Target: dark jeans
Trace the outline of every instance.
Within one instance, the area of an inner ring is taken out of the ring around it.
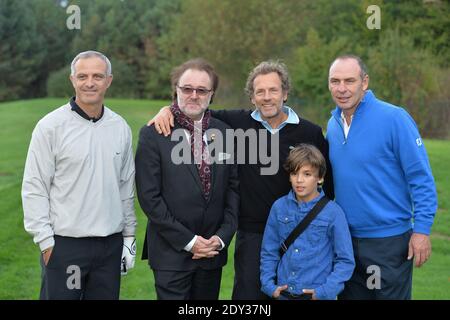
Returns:
[[[411,230],[400,235],[391,237],[369,239],[371,238],[352,238],[354,252],[356,265],[354,272],[350,280],[345,283],[345,287],[343,291],[337,298],[341,300],[411,300],[411,295],[413,264],[413,260],[407,260],[409,242],[412,232]],[[376,288],[377,279],[377,273],[373,270],[379,270],[379,288]]]
[[[120,267],[123,244],[123,238],[122,234],[115,234],[105,237],[97,237],[77,238],[58,236],[54,236],[55,244],[47,266],[45,266],[41,254],[42,280],[40,298],[42,300],[78,300],[82,299],[91,300],[108,300],[119,299],[120,287]]]
[[[282,291],[281,290],[280,297],[279,296],[278,300],[312,300],[312,294],[302,294],[298,295],[289,293],[290,292]]]
[[[263,234],[245,232],[238,229],[236,237],[234,259],[235,276],[232,297],[233,300],[267,300],[270,298],[261,291],[260,274],[260,254]]]
[[[157,270],[153,270],[155,281],[155,287],[158,300],[218,300],[220,289],[222,271],[222,267],[217,269],[209,270],[200,269],[189,271],[179,271]]]

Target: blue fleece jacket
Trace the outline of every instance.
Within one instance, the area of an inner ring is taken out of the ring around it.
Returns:
[[[359,238],[372,238],[387,237],[401,234],[412,228],[414,232],[429,235],[437,207],[437,196],[433,177],[424,145],[414,121],[408,113],[403,109],[377,99],[369,89],[355,111],[347,138],[345,138],[341,116],[341,111],[338,107],[332,112],[332,116],[328,123],[327,135],[330,151],[330,160],[332,164],[336,201],[345,212],[352,236]]]

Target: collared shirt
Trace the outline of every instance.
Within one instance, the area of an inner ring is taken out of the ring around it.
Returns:
[[[288,118],[284,121],[276,128],[272,128],[268,122],[262,119],[261,114],[258,109],[254,110],[251,114],[251,117],[255,120],[262,123],[262,124],[271,134],[275,134],[280,130],[287,124],[298,124],[299,122],[299,118],[295,111],[289,107],[285,105],[281,108],[283,112],[288,115]]]
[[[314,199],[308,202],[298,202],[292,189],[289,194],[277,200],[272,207],[264,233],[261,252],[260,276],[262,291],[271,297],[277,286],[288,285],[287,291],[293,294],[301,294],[303,289],[314,289],[318,299],[335,299],[338,293],[343,290],[345,281],[349,280],[354,270],[354,261],[351,237],[345,216],[341,208],[331,200],[297,239],[291,245],[280,261],[279,249],[281,242],[285,240],[292,231],[305,217],[317,202],[324,196],[323,192]]]
[[[85,119],[94,122],[96,122],[101,119],[104,113],[104,105],[102,105],[102,108],[100,116],[98,118],[92,117],[86,114],[76,102],[76,98],[75,96],[71,98],[70,101],[71,110],[75,112]]]
[[[202,122],[204,115],[204,113],[203,112],[201,119],[197,120],[199,121],[194,121],[194,127],[199,128],[203,127],[202,126]],[[183,128],[184,132],[188,142],[190,143],[191,141],[191,135],[189,131],[189,130]],[[207,139],[206,130],[203,135],[203,140],[205,143],[207,149],[208,147],[208,143]]]
[[[185,251],[190,252],[192,249],[198,237],[196,234],[193,238],[184,248]],[[203,116],[204,118],[204,114],[203,112],[201,119],[197,121],[194,121],[194,126],[199,126],[201,127]],[[190,143],[191,136],[190,135],[189,131],[186,129],[184,129],[185,134],[188,142]],[[203,135],[203,139],[205,143],[207,149],[208,151],[208,144],[206,132]],[[219,236],[218,238],[221,244],[221,246],[218,250],[220,251],[221,250],[225,247],[225,245],[221,238]]]
[[[345,136],[347,139],[348,134],[350,129],[351,123],[353,120],[353,115],[352,113],[350,120],[351,118],[350,126],[349,123],[348,125],[344,114],[345,113],[341,111],[341,118],[343,126]]]

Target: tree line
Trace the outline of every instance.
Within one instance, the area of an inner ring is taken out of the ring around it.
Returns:
[[[48,96],[70,96],[73,91],[67,79],[70,71],[69,63],[78,52],[91,49],[103,52],[111,59],[113,66],[114,84],[108,93],[110,97],[159,99],[170,99],[169,73],[172,67],[190,58],[201,56],[213,63],[221,77],[216,103],[226,106],[250,106],[243,90],[248,72],[259,62],[269,59],[279,59],[287,64],[292,80],[292,89],[288,102],[305,117],[324,126],[333,106],[327,87],[328,66],[335,56],[345,53],[353,53],[361,56],[369,68],[370,87],[380,98],[404,107],[413,115],[425,137],[449,138],[450,114],[448,83],[450,79],[450,5],[448,1],[430,0],[399,1],[365,0],[282,0],[220,0],[75,0],[0,0],[0,101]],[[65,10],[71,5],[77,5],[80,10],[80,29],[69,30],[66,23],[70,16]],[[366,22],[370,16],[366,9],[372,4],[380,7],[380,29],[369,29]]]

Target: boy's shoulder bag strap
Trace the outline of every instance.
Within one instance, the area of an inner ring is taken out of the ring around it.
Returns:
[[[330,200],[324,195],[315,205],[306,216],[294,229],[288,236],[285,241],[283,241],[279,250],[280,256],[280,260],[284,254],[288,249],[291,244],[298,238],[314,219],[321,211]]]

